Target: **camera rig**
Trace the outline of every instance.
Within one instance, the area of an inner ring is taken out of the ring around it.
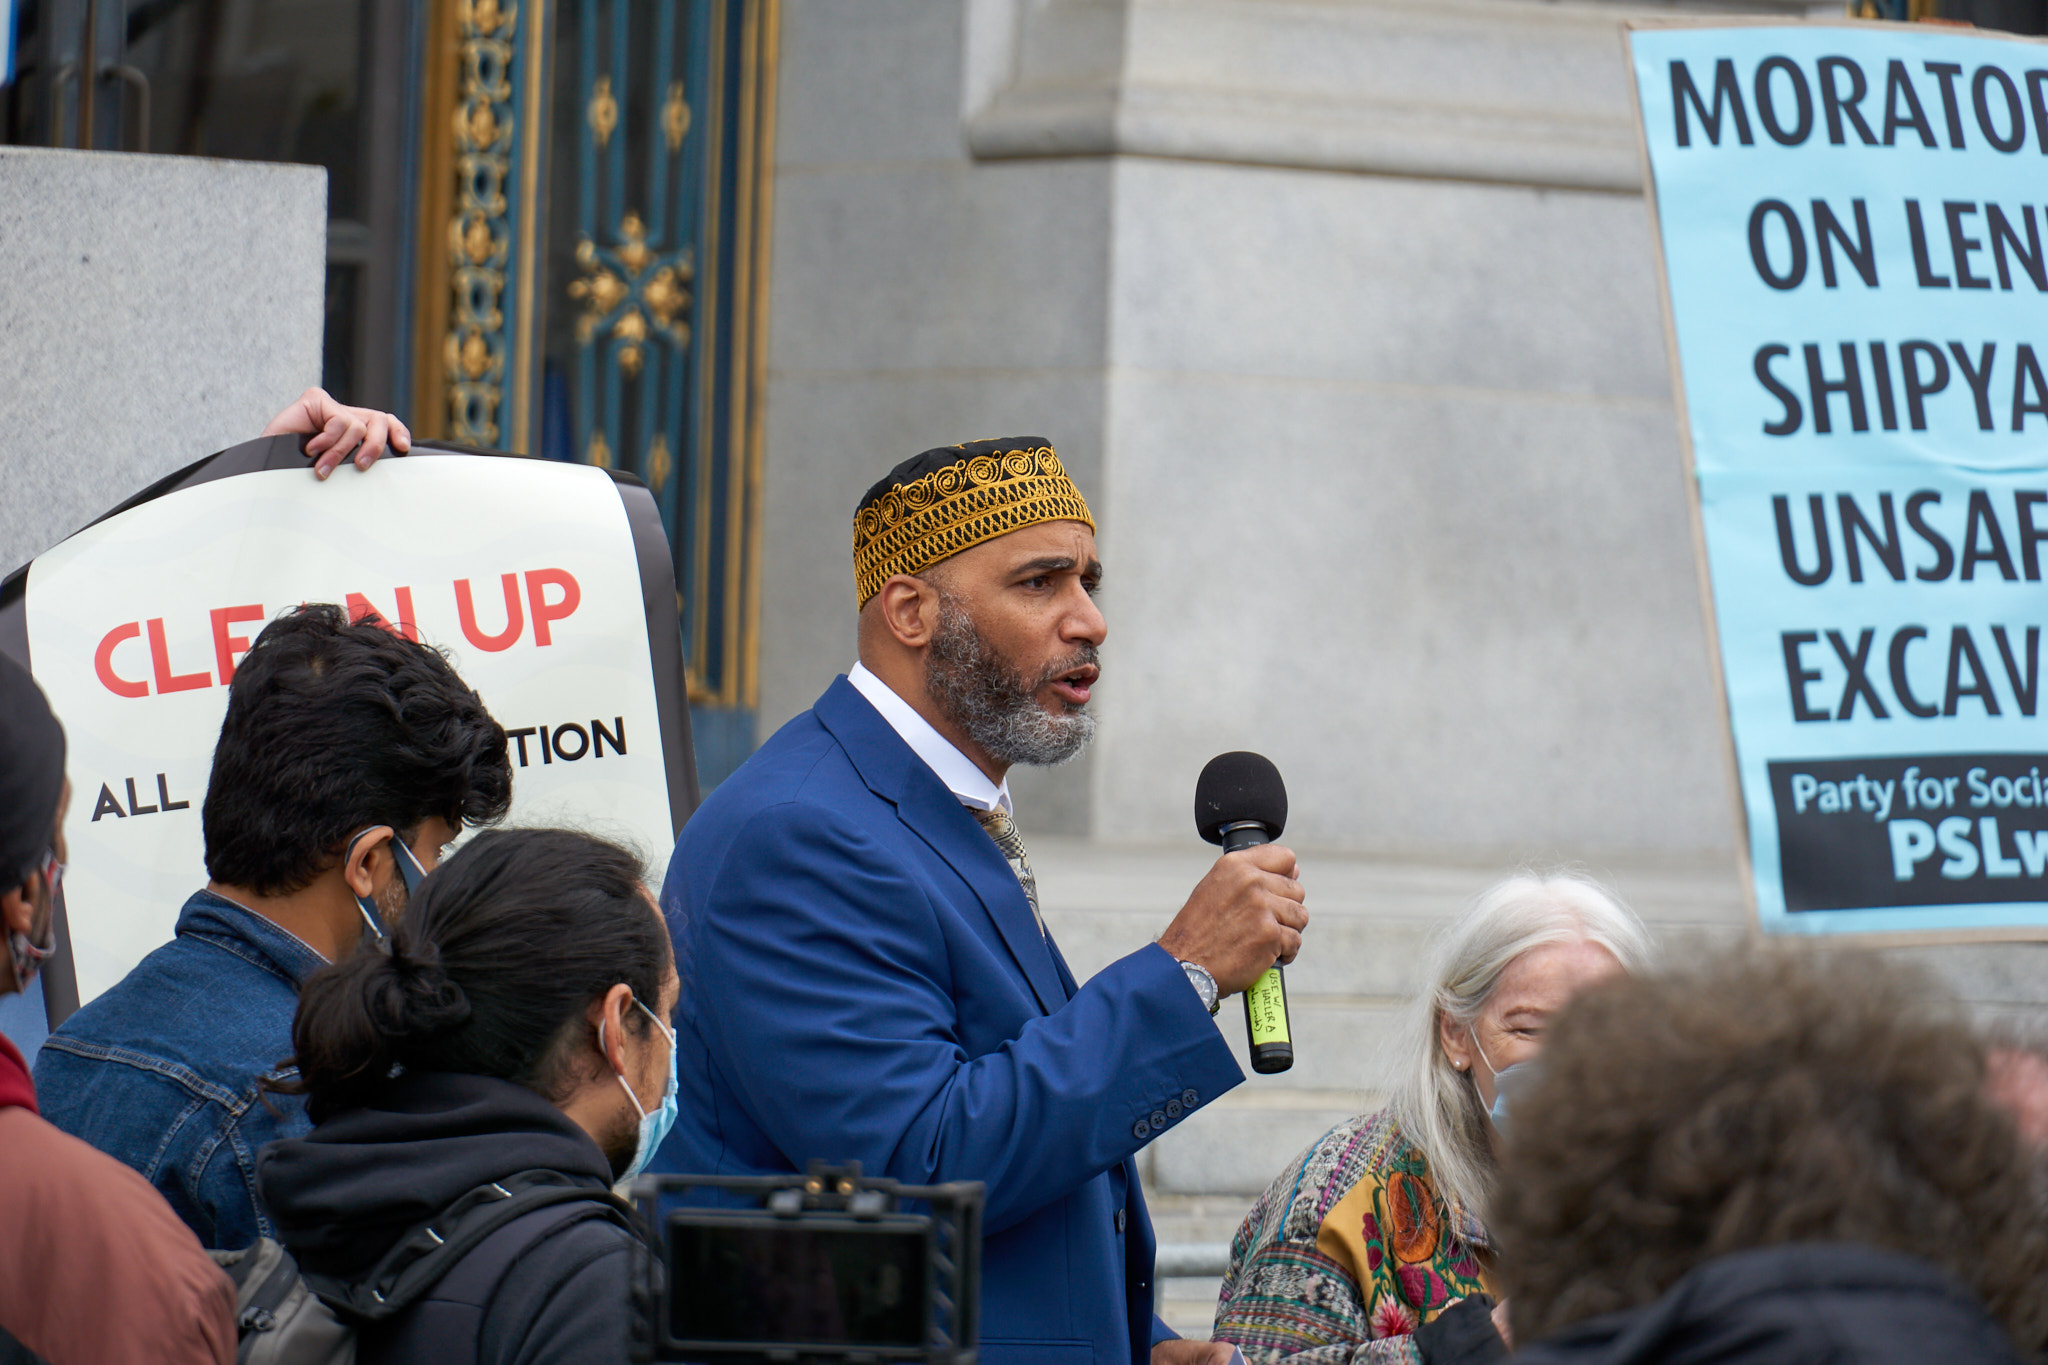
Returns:
[[[634,1361],[685,1361],[708,1365],[889,1365],[974,1365],[977,1344],[984,1185],[975,1181],[924,1187],[864,1176],[858,1163],[834,1165],[819,1161],[801,1175],[745,1176],[644,1175],[634,1182],[630,1196],[650,1236],[636,1241],[632,1279]]]

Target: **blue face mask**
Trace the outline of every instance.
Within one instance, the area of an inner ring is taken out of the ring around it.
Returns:
[[[427,873],[403,839],[394,835],[389,841],[399,875],[404,886],[408,900],[415,894]],[[388,935],[379,909],[371,897],[357,896],[357,901],[368,932],[378,941],[384,941]],[[352,839],[347,857],[352,855],[354,843]],[[356,839],[364,837],[360,833]]]
[[[652,1111],[643,1107],[623,1073],[614,1073],[640,1117],[637,1151],[627,1170],[620,1176],[618,1183],[629,1182],[637,1178],[673,1128],[679,1114],[676,1034],[641,1002],[636,999],[635,1006],[645,1012],[669,1042],[668,1076],[661,1103]],[[600,1021],[599,1032],[600,1049],[604,1047],[604,1026]]]
[[[1511,1094],[1526,1088],[1537,1074],[1535,1062],[1531,1061],[1517,1062],[1504,1069],[1496,1070],[1477,1041],[1476,1034],[1468,1028],[1475,1049],[1494,1080],[1496,1095],[1487,1115],[1496,1129],[1504,1138],[1508,1132],[1508,1118]]]

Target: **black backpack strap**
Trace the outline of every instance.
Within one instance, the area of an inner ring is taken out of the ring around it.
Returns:
[[[475,1249],[436,1284],[427,1297],[475,1307],[479,1315],[475,1340],[478,1365],[502,1359],[505,1348],[527,1341],[536,1321],[549,1310],[558,1290],[592,1261],[616,1252],[624,1263],[630,1234],[620,1230],[612,1209],[593,1203],[547,1207],[511,1222]],[[578,1237],[579,1225],[598,1224],[599,1237]],[[621,1307],[625,1303],[623,1272],[620,1277]],[[605,1352],[593,1349],[593,1359]]]
[[[514,1219],[551,1205],[585,1202],[630,1231],[636,1227],[631,1208],[610,1191],[548,1170],[530,1170],[479,1186],[403,1236],[369,1272],[352,1282],[310,1273],[303,1276],[309,1288],[337,1310],[360,1319],[377,1320],[393,1316],[421,1296],[468,1253]]]

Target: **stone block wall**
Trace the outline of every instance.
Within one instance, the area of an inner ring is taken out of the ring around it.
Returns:
[[[1051,928],[1083,978],[1159,934],[1214,855],[1193,836],[1190,794],[1203,762],[1226,748],[1266,751],[1286,774],[1314,923],[1289,982],[1300,1060],[1285,1076],[1257,1077],[1148,1147],[1140,1161],[1168,1264],[1206,1263],[1268,1181],[1328,1125],[1378,1103],[1427,934],[1521,860],[1583,862],[1611,882],[1677,955],[1750,931],[1733,849],[1733,805],[1713,694],[1620,24],[1632,16],[1840,13],[1839,3],[1467,0],[786,0],[767,426],[762,734],[802,709],[854,655],[849,515],[859,493],[897,460],[934,444],[1000,434],[1044,434],[1067,456],[1099,519],[1109,631],[1097,743],[1080,763],[1012,778]],[[1908,949],[1985,1015],[2038,1013],[2048,989],[2048,944]],[[1204,1335],[1216,1281],[1187,1270],[1168,1287],[1169,1321]],[[1241,1050],[1243,1021],[1234,1001],[1218,1023]]]
[[[1406,856],[1731,852],[1730,804],[1711,692],[1620,21],[1686,7],[1489,0],[1284,3],[1279,0],[792,0],[786,14],[767,417],[762,734],[803,708],[853,656],[847,525],[856,496],[895,461],[930,445],[1014,431],[1051,437],[1092,499],[1108,568],[1102,741],[1075,766],[1015,777],[1027,829],[1137,842],[1179,837],[1194,776],[1212,753],[1241,746],[1271,752],[1289,777],[1301,843]],[[1755,0],[1746,8],[1796,14],[1811,6]]]
[[[257,434],[266,420],[320,378],[325,288],[326,174],[318,168],[178,157],[0,147],[0,331],[7,363],[0,367],[0,462],[9,496],[0,501],[0,574],[9,571],[136,491],[191,461]]]

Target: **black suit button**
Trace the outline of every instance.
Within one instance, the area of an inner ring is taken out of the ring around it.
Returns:
[[[1141,1118],[1134,1124],[1132,1131],[1133,1137],[1142,1140],[1148,1137],[1152,1130],[1152,1126],[1146,1119]]]
[[[1178,1119],[1183,1111],[1183,1107],[1179,1099],[1169,1099],[1166,1103],[1164,1111],[1169,1119]]]
[[[1180,1098],[1184,1107],[1192,1109],[1199,1103],[1199,1096],[1194,1089],[1190,1088],[1183,1091]]]
[[[1116,1230],[1120,1235],[1126,1231],[1127,1213],[1123,1207],[1116,1210],[1114,1222]]]
[[[1162,1130],[1168,1124],[1168,1117],[1163,1110],[1155,1110],[1150,1117],[1151,1126],[1156,1130]]]

